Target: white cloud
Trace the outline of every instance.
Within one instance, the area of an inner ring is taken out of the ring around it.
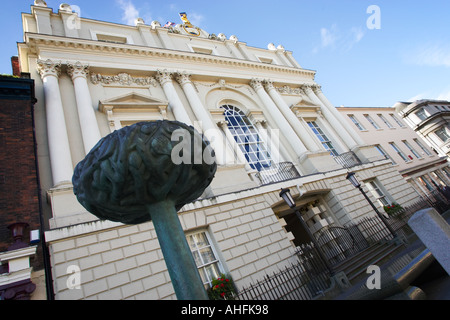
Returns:
[[[194,13],[188,13],[188,18],[191,23],[195,26],[200,26],[203,20],[204,20],[204,16],[200,14]]]
[[[450,45],[442,45],[434,44],[430,45],[423,46],[415,50],[410,51],[407,55],[405,59],[407,63],[413,64],[421,66],[442,67],[450,67]]]
[[[316,53],[321,49],[327,48],[333,50],[337,49],[343,52],[347,52],[353,48],[353,46],[362,40],[365,34],[361,27],[353,27],[349,30],[344,32],[339,29],[335,23],[329,29],[325,28],[320,28],[321,43],[320,47],[313,48],[313,52]]]
[[[121,8],[123,10],[122,19],[123,22],[129,25],[134,25],[137,18],[141,17],[139,11],[132,2],[131,0],[116,0],[116,2]]]
[[[325,28],[321,28],[320,32],[321,36],[321,43],[323,48],[329,47],[333,47],[338,39],[339,38],[338,31],[336,25],[332,25],[330,29]]]
[[[412,102],[418,100],[424,99],[441,100],[445,100],[450,101],[450,88],[448,85],[448,87],[438,90],[431,90],[425,91],[414,96],[406,100]]]

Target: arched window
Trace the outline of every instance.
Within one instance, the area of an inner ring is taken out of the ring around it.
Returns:
[[[263,141],[258,134],[257,130],[245,114],[237,107],[230,105],[224,105],[220,107],[226,111],[224,111],[225,119],[228,123],[228,127],[234,138],[238,146],[239,146],[251,168],[260,171],[269,168],[272,164],[272,160]]]

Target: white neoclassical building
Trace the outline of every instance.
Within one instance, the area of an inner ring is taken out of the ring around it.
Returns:
[[[200,199],[184,206],[178,214],[206,287],[214,276],[222,272],[232,276],[237,287],[241,288],[289,264],[296,259],[294,251],[307,237],[291,210],[279,196],[280,188],[289,188],[303,214],[310,231],[314,234],[330,226],[342,226],[374,213],[361,194],[345,178],[350,169],[365,184],[373,182],[393,201],[406,205],[418,195],[396,170],[372,145],[367,145],[326,97],[315,80],[315,72],[301,67],[289,51],[271,44],[265,49],[250,47],[233,35],[213,34],[187,23],[165,27],[155,20],[149,24],[138,18],[134,27],[78,17],[65,3],[56,12],[41,0],[36,0],[29,13],[23,13],[24,40],[18,46],[22,72],[29,72],[36,84],[35,120],[44,216],[46,223],[45,244],[49,247],[53,288],[56,299],[176,299],[152,223],[129,225],[98,220],[78,203],[73,193],[71,181],[74,168],[100,139],[115,130],[140,121],[177,120],[194,126],[211,140],[217,156],[218,170],[213,182]],[[382,209],[370,191],[369,196]]]
[[[398,102],[393,106],[406,123],[420,136],[425,140],[427,144],[441,156],[449,157],[450,153],[450,127],[449,123],[450,105],[450,101],[440,100],[423,99],[412,102]]]

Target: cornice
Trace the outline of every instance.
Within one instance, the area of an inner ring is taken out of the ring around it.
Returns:
[[[57,36],[32,33],[25,33],[25,42],[29,49],[31,54],[38,54],[40,47],[52,47],[56,49],[71,50],[83,50],[121,55],[130,55],[147,57],[151,56],[174,61],[183,61],[183,63],[203,63],[220,65],[232,68],[247,68],[264,71],[285,73],[305,77],[314,80],[316,72],[312,70],[276,65],[272,65],[259,62],[219,56],[199,54],[190,52],[143,46],[127,44],[119,44],[103,42],[85,39],[72,38]]]

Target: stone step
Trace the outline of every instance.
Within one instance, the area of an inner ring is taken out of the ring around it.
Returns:
[[[369,265],[375,265],[380,263],[384,259],[397,251],[402,246],[391,243],[375,244],[358,254],[346,261],[335,267],[336,272],[342,271],[346,274],[349,281],[352,281],[359,277],[361,274],[365,273]]]

